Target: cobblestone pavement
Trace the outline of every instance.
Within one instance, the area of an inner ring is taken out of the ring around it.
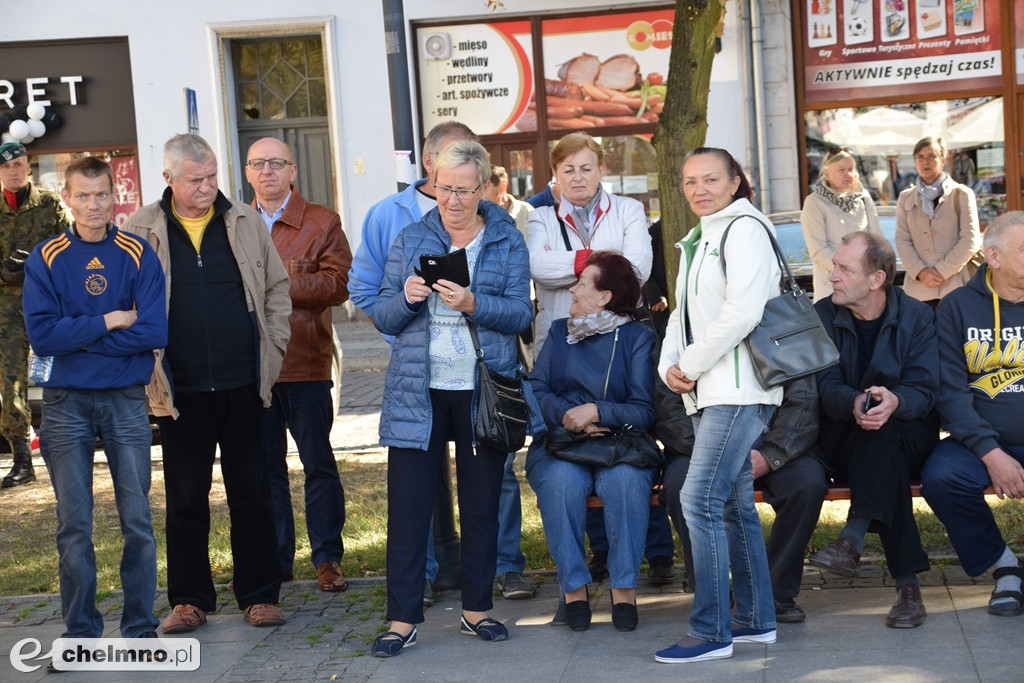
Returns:
[[[349,578],[349,591],[332,595],[320,591],[314,581],[294,581],[282,585],[281,606],[288,618],[282,627],[255,630],[244,623],[227,586],[219,586],[219,604],[208,625],[194,634],[202,643],[203,665],[198,672],[186,675],[191,683],[202,681],[238,682],[251,681],[338,680],[350,681],[427,679],[480,680],[564,679],[616,680],[635,670],[620,662],[586,675],[540,670],[541,663],[582,656],[559,645],[572,633],[563,628],[525,629],[548,623],[558,602],[558,588],[552,572],[530,572],[540,589],[533,601],[503,601],[496,592],[494,615],[517,626],[512,637],[537,642],[517,654],[516,645],[478,645],[501,657],[479,659],[492,669],[468,669],[456,650],[449,650],[453,668],[429,670],[443,639],[473,654],[477,645],[457,636],[459,605],[457,591],[441,593],[420,629],[424,646],[392,663],[368,656],[373,638],[383,629],[386,594],[383,578]],[[345,352],[345,367],[342,402],[331,438],[337,452],[353,457],[384,457],[376,439],[387,349],[369,323],[339,323],[339,335]],[[600,634],[572,634],[581,647],[589,641],[612,651],[618,643],[645,637],[640,646],[650,651],[682,634],[692,598],[686,591],[681,568],[677,567],[678,582],[660,589],[641,584],[638,590],[642,626],[636,634],[615,634],[605,625]],[[882,621],[892,583],[877,557],[866,556],[859,580],[840,579],[805,566],[801,604],[820,608],[848,602],[849,611],[870,604],[874,613],[867,622],[887,637]],[[17,641],[29,636],[47,642],[62,632],[59,595],[0,597],[0,680],[37,680],[43,676],[14,672],[6,655]],[[930,612],[955,599],[967,590],[974,601],[972,614],[982,609],[991,579],[971,580],[952,558],[933,558],[933,570],[922,576]],[[110,635],[115,635],[122,601],[119,590],[98,597]],[[108,674],[73,673],[62,676],[61,681],[139,680],[137,673],[121,678]],[[607,582],[592,585],[591,601],[607,612]],[[888,669],[873,677],[883,680],[954,680],[949,678],[892,677]],[[719,680],[727,680],[746,670],[719,667]],[[162,617],[167,611],[165,590],[159,591],[155,602]],[[145,675],[145,681],[178,680],[184,675]],[[827,624],[826,615],[809,611],[808,623]],[[636,672],[645,670],[654,661],[646,654],[637,664]],[[985,628],[1017,620],[988,619],[981,622]],[[766,680],[763,666],[752,669],[753,680]],[[423,668],[412,658],[426,649]],[[989,678],[978,672],[977,681]],[[836,592],[833,588],[855,589]],[[786,632],[780,628],[780,642]]]

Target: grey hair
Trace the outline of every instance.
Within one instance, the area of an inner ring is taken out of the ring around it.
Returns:
[[[983,248],[994,247],[1002,251],[1007,247],[1008,230],[1013,227],[1024,225],[1024,211],[1009,211],[998,216],[992,221],[988,225],[982,235],[983,239]]]
[[[460,140],[451,143],[442,150],[434,164],[436,183],[436,175],[438,170],[444,168],[453,168],[471,163],[475,165],[479,182],[482,184],[490,180],[491,170],[488,151],[477,141]]]
[[[182,163],[186,161],[201,163],[211,159],[215,159],[214,151],[206,140],[198,135],[190,134],[178,134],[169,139],[164,146],[164,171],[172,179],[180,175]]]
[[[430,153],[435,155],[441,152],[441,145],[446,138],[450,138],[453,140],[464,140],[478,142],[478,136],[466,125],[460,122],[452,120],[442,122],[434,126],[428,133],[424,142],[423,149],[424,153]]]

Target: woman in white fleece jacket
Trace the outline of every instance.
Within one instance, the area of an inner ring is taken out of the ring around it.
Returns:
[[[659,364],[659,376],[679,395],[694,421],[695,439],[689,472],[680,496],[692,543],[696,586],[689,632],[680,642],[656,653],[656,661],[671,663],[731,657],[733,642],[775,642],[775,615],[771,584],[762,531],[754,503],[750,450],[756,438],[765,432],[776,407],[781,403],[782,389],[762,390],[743,340],[760,321],[766,301],[779,293],[780,270],[766,229],[774,231],[767,219],[751,205],[752,189],[737,162],[726,150],[699,147],[688,155],[683,167],[682,190],[701,223],[678,245],[683,251],[676,287],[677,308],[670,316]],[[730,614],[729,587],[730,567],[736,602],[735,618]],[[728,275],[720,252],[727,251]],[[722,236],[731,224],[725,244]]]

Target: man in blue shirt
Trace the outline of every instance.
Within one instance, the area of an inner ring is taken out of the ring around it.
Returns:
[[[156,254],[142,239],[120,232],[111,221],[114,200],[111,168],[96,157],[81,157],[67,166],[62,197],[75,219],[70,228],[38,245],[26,262],[23,306],[29,340],[38,358],[29,375],[44,388],[40,446],[56,497],[57,540],[64,637],[100,638],[104,631],[102,616],[95,606],[96,567],[92,536],[92,478],[96,437],[103,438],[124,540],[121,569],[124,597],[120,631],[124,638],[154,637],[158,621],[152,612],[156,585],[156,548],[149,506],[151,429],[146,410],[145,386],[154,369],[154,350],[167,344],[167,324],[164,275]]]

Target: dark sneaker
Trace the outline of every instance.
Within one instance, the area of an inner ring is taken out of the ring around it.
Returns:
[[[527,579],[521,572],[505,572],[497,577],[497,586],[499,590],[506,599],[529,599],[534,596],[536,589],[533,583]]]
[[[648,575],[648,581],[651,585],[658,586],[668,585],[675,582],[674,565],[673,559],[670,555],[663,557],[655,557],[650,559],[650,569]]]
[[[794,600],[774,600],[776,618],[776,622],[781,623],[796,623],[803,622],[806,617],[805,612],[796,604]]]

